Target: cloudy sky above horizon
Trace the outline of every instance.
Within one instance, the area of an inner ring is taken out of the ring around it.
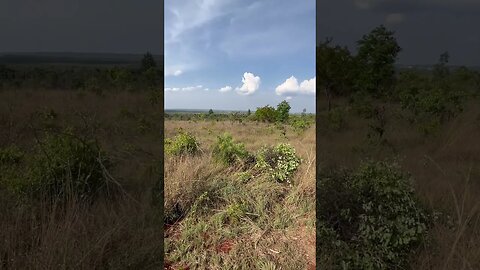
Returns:
[[[207,109],[246,110],[268,105],[275,106],[283,100],[289,100],[293,112],[301,112],[305,107],[309,113],[315,111],[315,1],[266,0],[262,1],[246,0],[179,0],[165,2],[165,104],[165,109]]]
[[[449,50],[450,56],[450,63],[456,65],[480,66],[480,32],[477,28],[480,24],[480,0],[335,0],[317,0],[317,42],[332,36],[334,43],[347,46],[353,51],[356,47],[355,42],[378,25],[383,24],[396,32],[397,41],[403,49],[399,56],[399,64],[433,64],[437,62],[441,53]]]
[[[163,54],[162,34],[163,30],[162,20],[163,16],[163,1],[153,0],[134,1],[128,0],[36,0],[0,0],[0,52],[72,52],[95,53],[126,53],[143,54],[148,51],[154,54]]]

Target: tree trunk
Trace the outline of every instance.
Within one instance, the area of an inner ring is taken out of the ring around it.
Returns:
[[[325,92],[326,98],[327,96],[328,106],[328,111],[331,111],[331,96],[329,90],[329,86],[326,86],[324,90]]]

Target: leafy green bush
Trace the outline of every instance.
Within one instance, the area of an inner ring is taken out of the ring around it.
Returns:
[[[179,134],[172,139],[165,139],[165,151],[167,154],[179,156],[182,155],[189,155],[187,154],[193,155],[197,153],[200,149],[199,144],[194,136],[181,130],[180,130]]]
[[[14,145],[3,148],[0,148],[0,168],[3,166],[10,166],[19,163],[23,156],[23,154],[20,150],[19,148]]]
[[[302,118],[298,118],[294,119],[291,121],[291,125],[296,133],[300,134],[301,133],[305,131],[310,127],[311,123],[306,119]]]
[[[27,195],[33,197],[43,197],[62,200],[69,196],[81,198],[87,198],[91,197],[106,187],[108,180],[105,171],[110,164],[96,142],[92,141],[84,141],[76,137],[70,132],[65,133],[53,135],[49,134],[38,144],[31,155],[25,157],[25,164],[7,179],[4,182],[8,189],[20,195]]]
[[[411,122],[417,124],[420,131],[426,135],[434,133],[442,124],[455,116],[463,110],[466,93],[464,89],[460,88],[450,83],[446,80],[436,81],[424,75],[417,74],[412,72],[404,72],[400,74],[399,82],[397,86],[398,97],[404,111],[406,111]]]
[[[334,171],[321,176],[317,193],[317,207],[320,213],[318,217],[320,226],[319,234],[326,240],[320,243],[320,252],[324,254],[323,258],[329,257],[336,269],[399,269],[406,265],[408,256],[419,244],[425,236],[429,220],[429,216],[416,199],[409,177],[401,172],[397,165],[384,162],[367,162],[354,172],[342,172]]]
[[[268,122],[272,123],[276,122],[277,118],[277,111],[272,107],[268,105],[266,106],[257,108],[257,109],[254,114],[257,121]]]
[[[245,148],[244,143],[235,143],[231,135],[226,133],[217,137],[217,141],[214,147],[212,152],[213,156],[216,160],[225,164],[226,165],[231,165],[237,162],[242,162],[246,160],[249,156],[249,154]]]
[[[291,178],[293,174],[297,169],[300,164],[300,159],[296,156],[295,149],[288,144],[281,143],[274,147],[264,147],[260,149],[256,156],[256,163],[255,167],[267,171],[271,177],[273,179],[279,182],[284,182],[291,183]]]

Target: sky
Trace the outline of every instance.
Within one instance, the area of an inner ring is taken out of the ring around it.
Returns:
[[[0,0],[0,52],[63,52],[138,53],[143,54],[148,51],[154,54],[162,54],[163,50],[162,36],[163,32],[162,20],[163,16],[163,1],[151,0],[134,1],[129,0]]]
[[[305,108],[309,112],[315,112],[315,0],[291,1],[287,0],[176,0],[165,2],[165,109],[253,110],[264,105],[275,106],[283,100],[290,102],[292,112],[300,112]]]
[[[450,55],[450,63],[454,65],[480,66],[480,0],[334,0],[317,0],[317,42],[323,40],[327,37],[333,37],[333,43],[347,46],[353,51],[355,47],[355,42],[360,39],[378,25],[383,24],[388,28],[396,32],[396,38],[403,50],[399,56],[399,63],[408,65],[417,64],[433,64],[437,62],[441,53],[448,51]]]

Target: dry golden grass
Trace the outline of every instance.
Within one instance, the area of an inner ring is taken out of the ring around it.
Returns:
[[[124,195],[115,197],[103,196],[89,204],[72,199],[61,206],[34,200],[21,201],[0,185],[0,269],[157,269],[161,267],[162,257],[163,235],[160,228],[162,223],[160,208],[152,203],[152,190],[159,178],[158,171],[161,159],[160,146],[162,113],[158,108],[149,104],[146,93],[106,92],[104,97],[89,92],[67,91],[0,91],[0,147],[16,144],[28,154],[36,143],[36,135],[41,136],[43,129],[60,130],[66,127],[72,127],[77,135],[96,138],[113,163],[110,173],[115,180],[121,184]],[[51,119],[41,116],[53,110],[57,116]]]
[[[430,230],[426,243],[413,253],[410,264],[413,269],[480,269],[480,203],[478,199],[480,195],[480,114],[478,103],[472,104],[459,116],[444,126],[436,136],[425,137],[406,121],[399,118],[395,106],[387,106],[387,129],[384,136],[388,144],[381,146],[370,146],[366,141],[368,124],[353,113],[346,115],[347,128],[341,131],[333,131],[320,124],[319,129],[320,134],[318,143],[321,149],[318,154],[320,169],[331,166],[353,168],[360,162],[368,158],[378,159],[397,158],[404,170],[412,175],[418,196],[428,207],[442,214]],[[320,123],[325,123],[326,119],[320,113]],[[344,103],[337,100],[337,104]]]
[[[168,226],[165,234],[166,252],[165,259],[170,270],[185,267],[192,269],[315,269],[315,130],[314,126],[299,136],[289,129],[285,137],[272,125],[252,122],[234,123],[227,121],[187,121],[167,120],[165,124],[165,138],[173,137],[180,128],[193,134],[199,142],[202,150],[198,156],[174,157],[165,157],[165,208],[166,214],[177,212],[181,213],[181,219]],[[297,154],[304,160],[294,176],[292,187],[271,181],[265,177],[258,176],[247,182],[240,181],[238,175],[241,169],[216,163],[211,157],[212,146],[216,140],[216,136],[226,132],[231,133],[235,141],[244,143],[248,152],[254,152],[264,145],[275,145],[281,142],[289,143],[295,147]],[[253,210],[234,222],[222,221],[221,217],[228,213],[228,208],[244,201]]]

